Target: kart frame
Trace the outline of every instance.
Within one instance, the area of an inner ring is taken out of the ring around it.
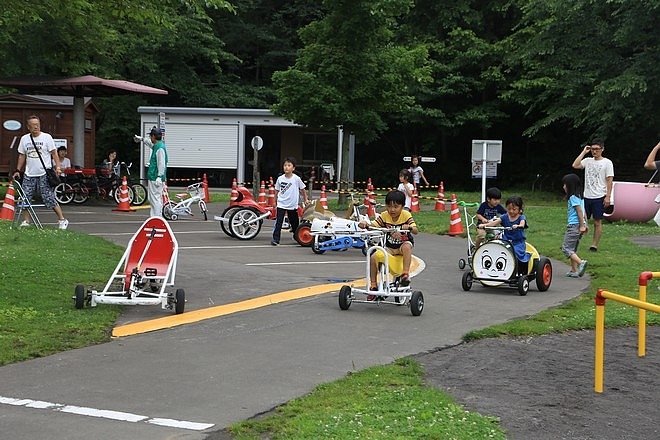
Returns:
[[[121,259],[102,291],[90,290],[86,291],[84,285],[77,285],[74,297],[75,306],[78,310],[83,308],[85,304],[94,307],[98,304],[131,305],[160,305],[164,309],[174,310],[176,314],[184,313],[185,304],[185,291],[180,288],[173,292],[166,289],[174,286],[178,256],[178,243],[168,223],[160,217],[150,217],[139,228],[130,241]]]
[[[400,274],[390,273],[389,258],[402,258],[402,256],[391,255],[384,246],[386,234],[394,232],[405,233],[405,231],[393,228],[389,229],[371,227],[366,232],[370,237],[365,241],[378,243],[368,248],[365,256],[366,264],[366,284],[365,288],[358,287],[354,284],[341,286],[338,297],[340,310],[348,310],[352,303],[362,303],[376,305],[389,305],[409,307],[413,316],[420,316],[424,307],[424,298],[422,292],[413,290],[410,284],[404,286],[401,282]],[[369,290],[369,283],[371,272],[370,260],[372,255],[380,251],[384,254],[383,262],[378,265],[377,290]]]

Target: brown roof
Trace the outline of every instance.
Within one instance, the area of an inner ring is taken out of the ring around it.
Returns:
[[[89,75],[71,78],[51,79],[28,78],[22,79],[0,79],[0,86],[15,88],[21,93],[68,96],[84,96],[93,97],[132,94],[169,94],[166,90],[159,89],[128,81],[120,80],[110,80]]]

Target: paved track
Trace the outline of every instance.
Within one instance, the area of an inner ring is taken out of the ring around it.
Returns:
[[[124,438],[155,439],[202,439],[212,432],[310,392],[316,385],[343,377],[347,372],[393,361],[398,358],[458,343],[466,332],[534,313],[562,303],[580,294],[588,285],[588,279],[563,279],[568,266],[553,260],[555,275],[549,292],[540,293],[533,282],[528,296],[520,297],[515,290],[475,288],[463,293],[457,261],[465,252],[465,239],[423,234],[416,242],[415,253],[427,266],[412,284],[425,295],[425,308],[421,317],[413,317],[407,308],[354,303],[348,311],[339,310],[336,291],[140,335],[117,338],[108,343],[6,366],[0,368],[0,426],[3,438],[20,439],[45,438],[99,440]],[[364,277],[364,259],[359,249],[316,255],[284,236],[281,247],[269,246],[272,222],[266,221],[260,235],[252,241],[239,241],[223,235],[216,222],[189,218],[170,223],[180,245],[176,286],[185,288],[187,299],[186,311],[242,301],[280,291]],[[128,213],[112,212],[112,205],[92,206],[65,207],[71,230],[102,236],[124,246],[148,215],[147,209]],[[156,306],[128,306],[118,325],[165,316],[169,313]],[[210,204],[211,217],[222,212],[222,205]],[[52,213],[44,213],[41,220],[52,221]]]

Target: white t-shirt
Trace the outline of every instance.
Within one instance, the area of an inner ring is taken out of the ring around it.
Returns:
[[[283,174],[278,177],[275,185],[275,189],[277,192],[277,207],[279,208],[291,210],[292,209],[298,209],[300,190],[305,188],[304,182],[294,173],[289,179]]]
[[[419,185],[421,180],[421,176],[423,172],[423,168],[419,165],[415,167],[410,167],[409,170],[411,172],[413,179],[414,184]]]
[[[44,167],[38,157],[34,147],[30,138],[30,134],[22,135],[18,148],[18,152],[26,156],[25,175],[32,177],[37,177],[45,174]],[[42,158],[46,168],[51,168],[52,158],[52,151],[57,150],[52,137],[50,134],[42,132],[40,135],[34,138],[34,142],[36,145]]]
[[[613,164],[611,160],[603,157],[601,160],[596,160],[592,157],[589,157],[582,160],[581,163],[584,169],[585,176],[584,195],[585,198],[594,199],[600,198],[607,195],[607,177],[614,177],[614,171]]]
[[[66,174],[64,171],[64,169],[73,167],[71,165],[70,159],[67,157],[66,157],[62,159],[61,158],[60,165],[62,171],[60,174],[60,176],[65,176]],[[55,163],[53,161],[52,167],[55,167]]]
[[[406,186],[407,186],[408,190],[412,192],[414,189],[414,185],[411,183],[407,183],[404,187],[404,183],[400,183],[396,190],[398,190],[404,193],[406,197],[405,202],[405,208],[406,208],[410,209],[411,207],[412,198],[411,198],[406,190]]]

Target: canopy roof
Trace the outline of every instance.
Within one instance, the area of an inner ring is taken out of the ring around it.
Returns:
[[[142,94],[156,94],[167,95],[168,91],[122,80],[110,80],[89,75],[80,77],[64,78],[32,78],[10,79],[0,79],[0,86],[17,89],[20,94],[36,94],[62,96],[74,96],[73,129],[73,143],[75,147],[72,158],[73,163],[81,164],[85,163],[84,152],[84,97],[103,97],[119,95]]]
[[[9,79],[0,79],[0,86],[15,88],[21,93],[65,96],[88,97],[97,97],[132,94],[159,94],[164,95],[169,93],[165,90],[159,89],[128,81],[120,80],[112,80],[100,78],[90,75],[77,77],[53,79],[35,78]]]

